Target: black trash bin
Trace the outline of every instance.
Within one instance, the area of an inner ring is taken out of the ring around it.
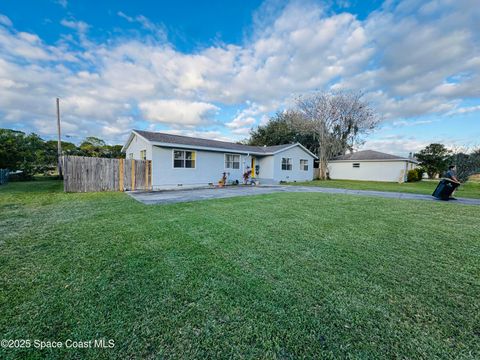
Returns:
[[[441,200],[449,200],[450,197],[453,192],[460,184],[456,182],[452,181],[448,179],[442,179],[437,186],[435,190],[432,195],[433,196]]]

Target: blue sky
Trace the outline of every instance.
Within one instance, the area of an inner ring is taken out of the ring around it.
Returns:
[[[55,96],[61,97],[64,133],[74,142],[93,134],[114,143],[122,143],[131,128],[138,128],[226,140],[239,140],[248,136],[249,129],[264,123],[272,113],[291,107],[296,96],[316,90],[347,89],[362,91],[383,118],[380,128],[369,136],[363,147],[402,154],[417,150],[431,142],[442,142],[451,147],[480,145],[480,8],[476,0],[382,1],[339,0],[323,1],[149,1],[1,0],[0,5],[0,127],[36,132],[46,139],[55,137]]]

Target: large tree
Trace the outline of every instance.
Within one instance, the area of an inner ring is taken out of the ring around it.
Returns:
[[[314,153],[317,153],[318,147],[318,143],[313,134],[303,133],[296,128],[296,122],[294,118],[299,115],[294,111],[288,111],[278,112],[273,116],[271,117],[267,123],[251,130],[250,137],[247,142],[248,145],[263,146],[263,145],[270,146],[279,145],[298,142]]]
[[[42,164],[42,168],[37,171],[45,173],[48,171],[54,171],[57,167],[58,150],[57,146],[58,146],[57,140],[49,140],[44,143],[43,150],[37,158],[38,163]],[[80,151],[74,143],[67,142],[61,141],[62,153],[64,155],[79,155]]]
[[[39,136],[34,133],[27,135],[23,132],[7,129],[0,129],[0,168],[5,168],[13,171],[17,170],[21,170],[26,177],[30,177],[41,169],[41,165],[38,159],[41,158],[44,147],[44,142]]]
[[[25,133],[18,131],[7,129],[0,129],[0,168],[15,170],[19,167],[21,160],[24,156],[25,146]]]
[[[123,158],[125,157],[125,153],[122,152],[123,145],[106,145],[104,148],[104,152],[103,156],[109,158]]]
[[[364,100],[362,92],[340,91],[334,92],[318,92],[302,96],[297,99],[295,111],[299,116],[292,117],[296,123],[296,127],[301,133],[313,136],[317,142],[318,146],[317,152],[319,160],[319,178],[324,180],[327,176],[328,160],[337,155],[342,154],[362,143],[365,135],[374,129],[378,123],[379,119],[376,113],[368,102]]]
[[[430,178],[434,178],[438,174],[442,174],[447,168],[449,164],[449,160],[451,153],[443,144],[436,143],[432,143],[414,155],[419,160],[420,164],[425,170]]]
[[[87,137],[80,145],[81,154],[84,156],[93,157],[103,157],[105,150],[106,145],[105,141],[96,137]]]

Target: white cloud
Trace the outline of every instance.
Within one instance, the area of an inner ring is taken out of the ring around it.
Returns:
[[[467,152],[478,147],[478,143],[474,141],[462,137],[446,136],[433,136],[429,138],[418,139],[414,136],[396,135],[383,135],[381,138],[377,137],[367,140],[358,150],[374,149],[374,150],[393,154],[407,156],[410,152],[414,153],[417,152],[431,143],[443,143],[447,148],[452,150],[457,149],[457,150],[462,149]]]
[[[68,6],[68,0],[56,0],[55,2],[64,8],[67,8]]]
[[[406,138],[400,137],[398,138],[392,138],[376,139],[368,140],[359,150],[373,149],[377,151],[393,154],[406,156],[411,152],[417,152],[426,146],[431,142],[423,140],[418,140],[412,137]]]
[[[139,107],[142,111],[146,119],[151,121],[165,123],[181,125],[196,125],[202,123],[219,110],[215,105],[203,102],[192,102],[181,100],[155,100],[153,101],[140,102]]]
[[[251,129],[257,122],[255,118],[248,115],[256,113],[249,108],[248,108],[238,114],[232,121],[225,123],[225,126],[230,130],[232,134],[242,136],[247,136],[250,132]]]
[[[85,34],[88,30],[90,26],[86,23],[82,21],[70,20],[65,19],[61,20],[61,25],[74,30],[78,32],[80,34]]]
[[[243,137],[247,137],[247,134],[248,136],[251,130],[251,127],[243,127],[241,128],[236,128],[231,130],[231,132],[233,135],[237,135]]]
[[[0,26],[0,59],[9,58],[15,60],[19,60],[24,59],[28,61],[45,60],[53,60],[55,57],[51,50],[52,48],[47,46],[41,42],[37,35],[24,32],[16,32],[10,29]]]
[[[465,114],[480,111],[480,105],[477,106],[463,107],[461,107],[457,108],[447,113],[447,115],[448,115]]]
[[[426,125],[434,123],[439,121],[440,120],[435,120],[430,119],[426,120],[421,120],[411,121],[401,120],[395,121],[392,123],[393,127],[408,127],[422,125]]]
[[[113,119],[125,109],[122,103],[109,102],[107,103],[103,101],[101,97],[87,96],[81,96],[72,94],[72,95],[62,98],[61,102],[63,111],[67,114],[75,114],[80,117],[85,118],[92,118],[109,120]]]
[[[134,121],[133,117],[129,116],[124,116],[116,118],[114,122],[110,122],[106,125],[104,125],[102,129],[102,133],[108,136],[113,136],[126,135],[127,131],[124,129],[130,129],[134,126]]]
[[[375,55],[372,59],[376,67],[342,79],[339,85],[349,88],[362,88],[375,94],[382,93],[375,103],[387,118],[418,116],[434,113],[443,113],[455,107],[458,100],[464,97],[476,97],[480,90],[479,81],[480,62],[476,60],[479,49],[478,22],[473,21],[480,16],[479,7],[474,5],[474,1],[463,1],[435,0],[427,2],[413,1],[409,0],[384,6],[385,10],[374,12],[365,22],[366,37],[375,41]],[[455,82],[451,82],[451,78],[456,78]]]
[[[10,19],[6,16],[2,14],[0,14],[0,24],[5,26],[9,27],[13,25]]]
[[[233,129],[237,129],[243,127],[248,127],[252,126],[256,122],[255,118],[251,117],[242,117],[238,116],[233,120],[232,121],[225,124],[228,127]]]
[[[225,136],[225,135],[218,131],[204,131],[188,130],[184,130],[172,129],[170,130],[162,130],[162,132],[168,133],[176,135],[180,135],[200,138],[207,139],[222,141],[226,141],[229,142],[233,140],[229,137]],[[151,129],[154,130],[156,129]]]
[[[120,10],[117,15],[131,23],[139,23],[143,28],[152,32],[159,40],[166,41],[167,39],[167,32],[166,27],[160,24],[156,24],[143,15],[139,15],[132,17],[127,15]]]

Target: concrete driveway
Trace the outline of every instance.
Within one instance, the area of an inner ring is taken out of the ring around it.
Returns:
[[[282,191],[289,191],[284,188],[291,188],[286,186],[231,186],[223,188],[204,188],[177,190],[154,191],[146,192],[142,191],[126,192],[136,200],[146,204],[164,204],[204,200],[242,196],[247,196],[265,194]]]
[[[399,199],[433,201],[454,204],[480,205],[480,199],[469,199],[461,198],[455,201],[450,201],[446,202],[438,200],[429,195],[389,192],[344,189],[301,186],[230,186],[225,188],[210,188],[194,189],[176,190],[154,191],[146,192],[142,191],[126,192],[134,199],[145,204],[169,204],[173,203],[225,198],[266,194],[280,192],[313,192],[337,194],[345,194]]]

